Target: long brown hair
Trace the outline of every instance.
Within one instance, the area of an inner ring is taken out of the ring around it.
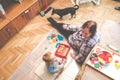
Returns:
[[[89,28],[89,33],[90,31],[91,35],[90,37],[93,37],[95,35],[97,27],[97,23],[95,21],[90,20],[88,21],[87,21],[83,24],[82,28],[84,29],[85,28]]]

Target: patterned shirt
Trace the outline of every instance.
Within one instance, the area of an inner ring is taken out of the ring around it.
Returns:
[[[59,70],[57,68],[58,62],[56,61],[52,62],[46,62],[47,67],[49,72],[54,74],[55,73]]]
[[[54,60],[53,62],[46,62],[46,65],[49,72],[53,74],[58,72],[63,68],[64,68],[65,63],[62,63],[62,62],[58,60]]]
[[[76,50],[75,51],[79,54],[75,57],[75,59],[78,63],[82,64],[89,53],[95,45],[97,43],[101,40],[100,39],[98,32],[96,32],[96,33],[93,37],[88,39],[82,38],[82,30],[81,32],[82,28],[81,26],[77,26],[71,25],[68,24],[67,26],[67,30],[73,31],[75,32],[68,37],[68,41],[72,48]]]

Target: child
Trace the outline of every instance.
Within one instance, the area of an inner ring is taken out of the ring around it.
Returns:
[[[44,54],[43,57],[43,61],[45,61],[48,71],[53,74],[56,73],[61,73],[63,70],[64,66],[66,62],[66,60],[62,61],[58,61],[54,55],[52,53],[48,52]]]

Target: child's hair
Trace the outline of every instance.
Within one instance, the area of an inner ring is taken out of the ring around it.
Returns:
[[[43,61],[47,62],[51,61],[51,54],[52,53],[48,52],[44,54],[42,60],[43,58]]]

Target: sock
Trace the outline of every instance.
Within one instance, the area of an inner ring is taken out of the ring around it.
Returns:
[[[56,26],[57,22],[52,18],[50,17],[46,19],[51,23],[52,26]]]

